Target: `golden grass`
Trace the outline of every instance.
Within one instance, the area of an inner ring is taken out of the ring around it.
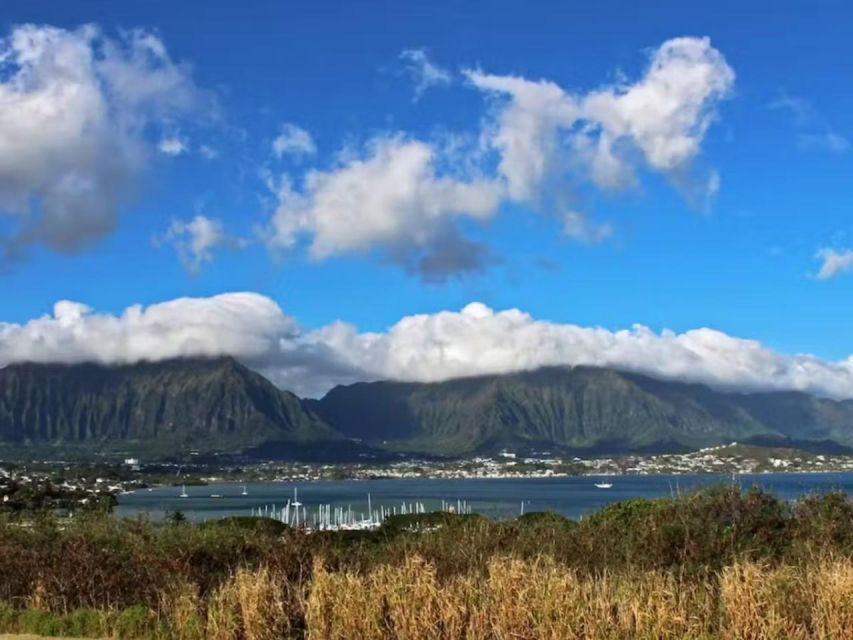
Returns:
[[[268,568],[264,567],[253,571],[241,568],[211,596],[208,602],[206,632],[204,637],[213,640],[275,640],[293,635],[292,618],[301,616],[301,611],[292,612],[288,608],[293,602],[288,586],[272,574]],[[301,601],[297,605],[301,610]]]
[[[419,558],[411,558],[399,566],[383,566],[363,575],[347,572],[331,573],[318,563],[307,605],[307,629],[310,640],[438,638],[448,640],[566,640],[691,639],[764,640],[809,638],[838,639],[853,637],[853,563],[849,560],[825,562],[813,567],[769,567],[748,563],[738,564],[706,580],[685,579],[665,572],[623,572],[592,577],[580,575],[546,558],[537,560],[493,559],[484,575],[465,575],[440,582],[433,567]]]
[[[201,615],[202,602],[195,584],[182,580],[173,584],[169,591],[160,594],[160,611],[165,621],[174,629],[179,640],[203,640],[205,636],[205,628],[204,621]]]
[[[823,640],[853,636],[853,563],[847,561],[823,562],[813,576],[814,593],[813,616],[815,636]]]
[[[662,571],[627,570],[593,575],[579,573],[546,556],[533,560],[494,557],[480,572],[472,571],[442,579],[433,564],[416,555],[398,564],[381,565],[367,572],[330,571],[320,559],[315,562],[309,588],[291,586],[267,567],[238,570],[210,595],[202,599],[193,583],[179,582],[160,598],[160,620],[172,640],[269,640],[307,636],[311,640],[713,640],[839,640],[853,638],[853,559],[826,557],[806,564],[773,566],[743,561],[700,579]]]
[[[29,634],[0,634],[0,640],[59,640],[59,638],[53,637],[40,636]],[[96,638],[80,638],[62,637],[62,640],[101,640]]]

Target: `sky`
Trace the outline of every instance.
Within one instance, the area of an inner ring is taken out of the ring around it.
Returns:
[[[146,2],[5,0],[0,24],[0,366],[21,360],[126,362],[189,355],[234,354],[282,386],[315,397],[334,384],[377,378],[435,380],[554,364],[611,366],[734,389],[799,389],[837,398],[853,397],[853,232],[849,187],[853,173],[853,42],[848,38],[853,9],[845,2],[431,2]]]

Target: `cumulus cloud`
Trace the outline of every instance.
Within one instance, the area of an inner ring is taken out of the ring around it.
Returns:
[[[269,182],[279,202],[268,231],[268,244],[280,250],[292,248],[304,236],[312,257],[319,260],[343,253],[376,253],[429,280],[440,281],[450,276],[478,271],[497,259],[487,246],[470,238],[462,220],[488,221],[506,202],[516,202],[561,220],[567,236],[586,242],[599,242],[612,234],[612,225],[595,223],[566,205],[576,200],[574,190],[580,183],[600,189],[622,188],[634,184],[641,169],[661,172],[692,199],[703,201],[718,191],[719,177],[715,171],[698,172],[694,165],[719,102],[730,93],[735,74],[707,38],[677,38],[664,43],[652,54],[648,69],[639,80],[585,92],[569,92],[553,82],[467,70],[464,74],[471,86],[490,95],[491,110],[477,135],[450,135],[423,140],[402,134],[377,135],[364,146],[344,146],[331,168],[307,170],[300,180],[289,174]],[[404,58],[417,67],[422,88],[445,80],[445,74],[433,66],[421,50],[404,51]]]
[[[472,303],[460,311],[405,317],[384,333],[358,333],[353,327],[338,325],[320,330],[322,340],[350,365],[359,364],[377,377],[430,381],[460,376],[509,372],[549,365],[589,365],[613,367],[669,378],[707,383],[715,387],[761,389],[800,389],[838,397],[853,397],[853,358],[838,362],[827,362],[808,355],[788,356],[777,353],[752,340],[739,339],[706,327],[678,334],[665,330],[658,334],[641,325],[618,331],[536,320],[518,309],[495,311],[480,303]]]
[[[129,307],[120,315],[97,313],[85,304],[69,301],[56,302],[52,313],[21,324],[0,323],[0,363],[27,361],[42,362],[81,362],[126,363],[186,356],[209,356],[231,354],[247,360],[261,359],[278,348],[278,341],[291,335],[296,329],[294,321],[282,313],[278,305],[268,298],[253,293],[233,293],[204,298],[180,298],[144,307],[137,305]]]
[[[118,210],[132,190],[134,177],[145,167],[148,158],[147,129],[166,126],[195,109],[206,99],[193,82],[188,67],[172,61],[162,41],[154,34],[139,30],[124,32],[114,39],[106,37],[97,27],[91,25],[72,30],[26,24],[13,29],[9,36],[0,40],[0,212],[15,220],[13,234],[0,240],[7,254],[14,254],[29,245],[41,243],[61,252],[76,252],[108,233],[115,225]]]
[[[476,254],[461,257],[457,247],[470,242],[461,238],[452,222],[462,217],[481,221],[493,215],[500,201],[500,187],[494,181],[476,176],[464,179],[441,173],[435,147],[427,143],[397,135],[374,138],[362,149],[350,150],[337,165],[327,171],[311,170],[305,175],[302,186],[297,189],[286,177],[275,186],[279,203],[269,234],[269,244],[279,248],[291,248],[303,234],[310,237],[309,252],[314,259],[322,259],[342,253],[362,253],[377,249],[387,258],[417,272],[438,277],[443,273],[478,268],[481,261],[471,261]]]
[[[822,248],[817,252],[815,257],[822,262],[819,270],[815,275],[816,279],[825,280],[830,279],[849,271],[853,271],[853,250],[838,250],[830,248]]]
[[[449,85],[452,81],[452,75],[446,70],[432,62],[424,49],[407,49],[400,53],[400,58],[404,65],[404,69],[414,82],[415,100],[419,100],[427,89],[436,86]]]
[[[511,96],[510,101],[499,108],[496,120],[485,133],[485,137],[490,145],[500,153],[499,172],[507,182],[509,194],[515,200],[528,201],[535,200],[546,178],[555,172],[559,146],[558,131],[572,127],[580,115],[576,102],[557,85],[548,81],[531,81],[520,77],[500,76],[469,70],[464,73],[474,87],[484,91]]]
[[[620,331],[538,320],[517,309],[496,311],[480,303],[471,303],[461,310],[406,316],[384,332],[359,332],[355,326],[340,321],[317,329],[303,329],[271,299],[254,293],[230,293],[207,298],[182,298],[144,307],[135,304],[119,315],[97,313],[82,303],[58,301],[52,313],[22,324],[0,322],[0,366],[17,361],[66,362],[93,361],[113,363],[187,356],[233,355],[272,378],[279,385],[305,395],[320,395],[335,383],[380,379],[431,381],[473,375],[505,373],[550,365],[588,365],[612,367],[664,378],[703,383],[722,389],[801,390],[836,398],[853,398],[853,357],[832,363],[809,355],[785,355],[769,349],[757,341],[738,338],[706,327],[678,334],[667,330],[657,333],[640,324]]]
[[[307,155],[312,155],[316,153],[316,146],[311,135],[307,130],[290,123],[284,123],[281,128],[280,133],[274,140],[272,144],[273,152],[278,159],[286,155],[300,156]]]
[[[700,151],[702,141],[715,117],[717,104],[731,92],[735,75],[721,53],[712,47],[708,38],[682,37],[664,42],[651,56],[649,67],[639,81],[601,88],[588,92],[569,92],[549,80],[532,81],[521,77],[494,75],[471,69],[465,73],[473,86],[491,94],[508,98],[498,105],[495,123],[486,140],[500,153],[500,171],[508,182],[510,195],[516,200],[534,201],[541,197],[543,188],[571,173],[579,172],[603,189],[625,188],[635,182],[640,159],[643,167],[666,174],[678,184],[684,181]]]

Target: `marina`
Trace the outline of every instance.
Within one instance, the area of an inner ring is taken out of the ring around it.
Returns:
[[[250,516],[255,517],[270,518],[292,527],[320,531],[351,530],[366,530],[378,528],[389,516],[427,514],[427,509],[423,502],[403,502],[398,506],[387,507],[383,504],[374,509],[370,494],[367,494],[366,511],[359,511],[350,504],[345,507],[328,504],[317,505],[310,509],[298,500],[298,489],[294,488],[293,498],[287,500],[284,506],[278,507],[274,504],[251,509]],[[443,501],[439,511],[444,512],[471,515],[471,506],[464,500],[458,500],[454,503]]]
[[[853,493],[853,473],[840,473],[792,473],[741,475],[679,475],[494,479],[400,479],[245,483],[235,482],[183,487],[163,486],[120,495],[114,513],[119,518],[141,516],[156,520],[180,510],[190,521],[203,521],[232,516],[273,516],[281,521],[284,508],[284,522],[293,522],[298,509],[301,526],[325,526],[352,527],[377,526],[388,514],[442,511],[477,514],[493,519],[516,518],[521,512],[550,511],[577,519],[610,503],[637,497],[650,498],[668,496],[704,486],[736,482],[745,490],[756,484],[786,499],[794,499],[805,494],[841,490]],[[611,484],[606,490],[596,484]]]

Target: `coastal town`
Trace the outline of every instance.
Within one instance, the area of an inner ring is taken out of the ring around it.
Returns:
[[[413,459],[382,463],[368,461],[348,464],[285,462],[223,465],[152,462],[148,463],[132,458],[106,463],[78,463],[58,461],[23,463],[0,462],[0,512],[47,508],[64,510],[110,508],[121,494],[156,486],[201,485],[217,482],[239,482],[389,479],[551,478],[575,476],[663,475],[712,474],[723,476],[742,474],[840,472],[853,472],[853,455],[812,453],[796,449],[758,447],[734,443],[685,453],[609,456],[587,458],[558,456],[546,452],[524,455],[506,450],[494,455],[448,460],[425,460]]]
[[[538,478],[593,475],[717,474],[721,475],[742,474],[835,472],[853,471],[853,455],[816,454],[794,449],[768,448],[733,443],[726,445],[701,449],[694,452],[647,455],[638,454],[587,458],[555,456],[547,452],[523,456],[508,450],[495,455],[443,461],[409,460],[377,465],[367,463],[347,465],[272,464],[259,466],[252,470],[266,480],[371,479],[382,478],[436,478],[455,479],[478,478]]]

